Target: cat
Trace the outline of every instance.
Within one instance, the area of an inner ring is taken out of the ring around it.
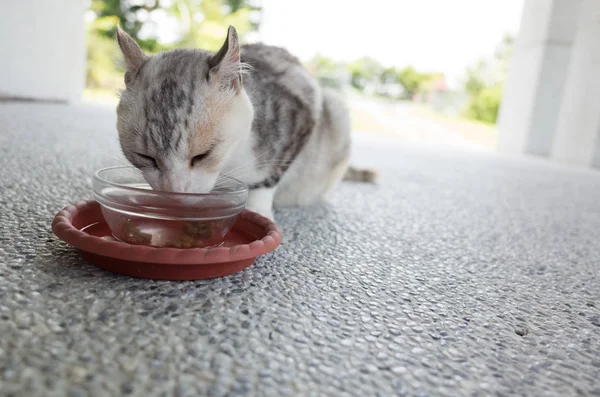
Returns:
[[[140,170],[152,189],[175,192],[202,193],[211,191],[220,176],[231,176],[249,185],[247,208],[273,220],[273,207],[306,206],[322,200],[340,179],[373,182],[376,174],[369,170],[358,170],[348,166],[351,146],[351,129],[348,109],[334,92],[321,88],[297,59],[284,49],[262,44],[241,45],[235,28],[230,25],[224,44],[216,54],[198,49],[175,49],[150,56],[144,53],[132,37],[117,26],[117,39],[125,64],[125,86],[117,107],[117,127],[121,148],[127,160]]]

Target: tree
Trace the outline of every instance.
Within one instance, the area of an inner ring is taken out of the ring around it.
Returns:
[[[177,45],[192,48],[196,48],[200,47],[210,51],[216,51],[221,47],[229,25],[235,26],[241,38],[247,33],[255,29],[255,27],[250,21],[250,15],[251,9],[247,7],[240,7],[242,3],[234,2],[235,7],[222,7],[226,4],[221,0],[203,0],[199,2],[196,0],[179,0],[170,11],[187,23],[183,30],[183,36],[181,40]]]
[[[413,66],[408,66],[401,70],[398,74],[398,81],[403,87],[408,97],[411,97],[416,94],[419,90],[421,86],[422,80],[422,75],[415,70]]]
[[[496,123],[499,107],[501,102],[504,82],[508,67],[509,62],[513,52],[514,46],[514,38],[511,34],[506,34],[496,47],[492,58],[486,59],[482,59],[472,66],[467,68],[465,84],[464,89],[470,97],[469,102],[465,110],[465,115],[470,118],[491,123]]]
[[[200,48],[212,51],[218,50],[222,44],[229,25],[235,25],[243,41],[244,34],[257,29],[259,21],[251,19],[251,13],[260,11],[260,7],[252,6],[250,1],[242,0],[91,0],[90,10],[94,12],[96,18],[87,26],[88,40],[88,82],[91,86],[117,89],[121,84],[114,83],[122,80],[121,72],[115,65],[115,59],[120,58],[114,38],[117,23],[138,42],[144,51],[151,53],[176,47]],[[160,13],[169,15],[177,20],[181,37],[175,43],[161,43],[156,31],[146,27],[156,24],[155,20]]]
[[[466,116],[472,119],[483,121],[489,123],[496,123],[497,118],[502,96],[502,85],[495,85],[490,87],[485,87],[476,95],[472,97],[466,112]]]
[[[389,67],[385,68],[375,60],[371,58],[365,57],[352,62],[348,67],[351,73],[351,82],[354,87],[362,91],[374,89],[381,95],[397,98],[411,98],[423,89],[431,89],[445,77],[442,73],[420,73],[411,66],[406,67],[400,70],[394,67]]]
[[[259,22],[250,18],[250,12],[260,12],[261,8],[257,6],[247,4],[247,0],[92,0],[90,9],[95,12],[98,18],[111,17],[116,17],[122,28],[136,40],[144,50],[151,53],[170,48],[160,44],[155,34],[148,37],[141,37],[141,33],[146,25],[155,24],[155,14],[161,12],[166,12],[177,18],[183,34],[181,40],[173,44],[178,46],[199,47],[210,50],[217,50],[222,43],[228,25],[234,25],[241,37],[247,32],[259,30]],[[114,37],[116,26],[110,26],[97,32],[102,35],[108,37]]]
[[[399,74],[398,70],[394,67],[388,67],[383,70],[380,76],[380,83],[384,85],[388,84],[392,84],[399,83]]]
[[[335,74],[343,65],[343,64],[332,59],[317,53],[307,64],[308,69],[312,72],[319,75],[328,75]]]
[[[142,49],[149,52],[156,52],[158,49],[158,41],[156,37],[142,39],[139,34],[145,23],[152,23],[151,16],[154,11],[161,9],[161,0],[92,0],[90,9],[96,12],[97,18],[116,17],[122,28],[136,40]],[[116,26],[107,26],[98,30],[98,33],[106,37],[114,37]]]
[[[354,87],[362,91],[366,89],[369,85],[373,85],[378,81],[383,69],[382,65],[377,61],[368,57],[363,57],[353,62],[348,66],[351,74],[351,82]]]
[[[478,95],[486,86],[485,78],[484,75],[486,67],[484,60],[480,60],[475,66],[468,67],[466,72],[467,78],[465,84],[465,90],[468,94],[473,95]]]
[[[246,4],[245,0],[228,0],[227,2],[231,10],[231,12],[235,12],[240,9],[245,7],[247,5]]]
[[[113,28],[118,22],[118,17],[114,16],[106,16],[98,18],[92,23],[87,26],[87,52],[86,73],[87,85],[94,88],[105,87],[110,87],[116,90],[122,83],[122,78],[119,74],[118,66],[115,61],[119,58],[119,50],[112,37],[106,35],[106,32]]]

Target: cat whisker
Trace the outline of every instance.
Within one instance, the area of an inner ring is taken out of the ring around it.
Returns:
[[[226,173],[224,175],[228,176],[228,173],[234,173],[242,169],[247,169],[248,166],[253,162],[269,153],[269,152],[273,150],[272,148],[268,148],[260,154],[252,159],[230,170]]]

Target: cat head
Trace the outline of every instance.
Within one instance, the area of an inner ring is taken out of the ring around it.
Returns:
[[[221,170],[238,145],[248,139],[253,117],[253,108],[242,84],[242,76],[247,67],[241,62],[239,38],[234,27],[229,27],[227,37],[221,49],[215,54],[206,51],[181,49],[163,52],[152,56],[146,55],[132,38],[121,29],[117,28],[117,40],[125,61],[125,89],[121,95],[117,111],[117,127],[121,148],[126,158],[143,173],[144,177],[153,189],[172,192],[201,193],[210,191],[215,184]]]

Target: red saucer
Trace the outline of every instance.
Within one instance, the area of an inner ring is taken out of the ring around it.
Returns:
[[[95,200],[78,203],[65,208],[56,215],[52,224],[52,230],[61,240],[80,250],[84,259],[106,270],[134,277],[165,280],[197,280],[225,276],[242,270],[252,265],[258,256],[268,253],[278,247],[281,241],[281,232],[273,222],[256,213],[246,210],[240,214],[231,230],[227,235],[223,246],[216,248],[179,249],[175,248],[160,248],[122,243],[113,239],[103,239],[112,235],[102,216],[100,205]]]

